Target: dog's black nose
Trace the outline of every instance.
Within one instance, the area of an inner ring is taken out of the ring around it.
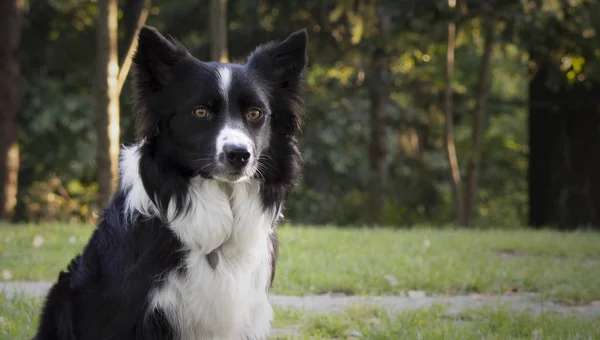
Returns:
[[[240,168],[246,165],[251,155],[247,148],[243,146],[231,145],[227,145],[224,147],[225,157],[230,164],[236,167]]]

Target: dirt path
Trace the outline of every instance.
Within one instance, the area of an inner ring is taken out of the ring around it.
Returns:
[[[414,292],[406,296],[362,296],[328,295],[298,296],[270,295],[270,300],[274,306],[282,308],[290,307],[297,308],[319,313],[338,312],[350,307],[358,305],[369,306],[379,306],[386,308],[389,312],[394,313],[431,306],[437,304],[447,305],[447,313],[458,313],[466,309],[488,306],[496,306],[500,304],[512,307],[516,310],[529,310],[535,313],[539,313],[543,311],[554,311],[565,314],[572,314],[584,316],[600,316],[600,302],[584,306],[572,307],[556,304],[550,301],[543,301],[539,295],[521,295],[487,296],[476,295],[462,296],[426,296],[421,292]],[[19,293],[34,297],[45,295],[51,284],[47,282],[0,282],[0,291],[4,291],[9,297]]]

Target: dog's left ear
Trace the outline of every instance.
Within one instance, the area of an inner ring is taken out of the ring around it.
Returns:
[[[159,90],[166,85],[172,76],[172,67],[180,60],[189,55],[189,52],[178,42],[174,39],[165,37],[154,28],[147,26],[143,26],[138,37],[138,46],[133,61],[134,87],[141,91],[147,91],[149,92]]]
[[[176,64],[183,59],[189,56],[189,52],[178,42],[174,39],[165,37],[154,28],[147,26],[143,26],[138,37],[138,46],[135,54],[133,58],[132,73],[132,86],[133,102],[135,109],[136,124],[137,134],[139,138],[150,137],[157,134],[160,115],[155,112],[150,112],[147,106],[147,101],[152,100],[156,93],[167,87],[168,83],[174,78],[173,69]]]
[[[286,39],[278,43],[271,43],[258,47],[251,55],[248,60],[248,65],[269,81],[276,87],[284,89],[296,89],[299,85],[300,79],[308,61],[307,52],[307,47],[308,37],[306,29],[291,33]]]

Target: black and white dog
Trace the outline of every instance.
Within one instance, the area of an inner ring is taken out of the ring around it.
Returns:
[[[275,231],[284,200],[296,182],[301,161],[295,137],[301,128],[302,109],[301,90],[302,77],[307,61],[307,31],[297,31],[280,43],[271,43],[258,47],[243,65],[200,61],[192,56],[182,45],[145,26],[140,32],[138,49],[134,58],[133,79],[134,98],[139,144],[122,150],[120,165],[120,188],[105,211],[99,224],[82,254],[74,259],[49,292],[40,319],[36,340],[205,339],[266,339],[274,313],[266,296],[273,280],[278,246]]]

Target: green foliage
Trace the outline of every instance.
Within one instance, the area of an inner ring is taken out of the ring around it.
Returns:
[[[366,210],[373,175],[368,167],[369,119],[370,102],[366,85],[370,80],[368,65],[374,49],[382,48],[388,56],[393,79],[387,121],[389,176],[383,220],[386,225],[401,226],[427,222],[444,223],[452,221],[452,198],[443,146],[443,77],[446,48],[446,20],[453,17],[458,23],[455,77],[454,81],[456,141],[461,169],[464,173],[471,145],[471,118],[474,105],[474,89],[483,46],[480,25],[492,15],[498,16],[501,39],[493,53],[493,73],[488,105],[476,222],[480,225],[519,225],[524,223],[527,212],[527,89],[530,69],[529,52],[556,65],[556,81],[586,81],[597,76],[598,33],[600,20],[596,20],[599,3],[591,0],[563,1],[544,1],[541,9],[535,7],[533,1],[459,1],[456,12],[449,13],[446,1],[299,1],[229,0],[229,49],[232,59],[239,59],[265,40],[280,39],[293,30],[306,27],[310,35],[310,64],[307,74],[307,104],[309,113],[300,143],[306,161],[302,181],[288,199],[286,216],[297,223],[327,223],[354,225],[372,222]],[[94,75],[95,3],[82,1],[45,1],[32,0],[26,14],[21,55],[23,77],[19,135],[22,153],[19,218],[32,219],[25,198],[42,197],[41,188],[51,193],[50,185],[40,185],[54,173],[65,183],[77,183],[91,190],[78,194],[66,190],[77,206],[98,210],[87,201],[94,192],[95,119],[93,93]],[[180,39],[200,58],[208,58],[208,20],[199,21],[198,17],[207,11],[205,4],[189,0],[153,2],[149,23]],[[134,141],[127,87],[122,99],[122,143]],[[390,17],[388,31],[381,33],[381,13]],[[43,219],[64,219],[64,214],[34,216]],[[80,211],[77,216],[83,220],[87,214]],[[120,36],[123,40],[126,32],[121,28]]]
[[[93,189],[85,194],[66,191],[53,202],[48,201],[56,192],[56,181],[63,183],[79,183],[86,187],[94,187],[95,114],[92,94],[95,48],[88,43],[94,40],[95,4],[82,1],[58,1],[48,2],[35,0],[30,2],[24,21],[23,38],[21,49],[22,77],[19,119],[19,138],[21,154],[19,181],[19,199],[17,211],[19,219],[42,220],[52,219],[71,220],[71,216],[82,218],[90,213],[90,195],[94,194]],[[59,197],[68,197],[68,203],[62,201]]]
[[[597,36],[600,31],[600,24],[598,17],[600,10],[600,3],[596,0],[586,0],[564,1],[553,0],[542,2],[541,8],[532,8],[524,14],[526,21],[525,28],[529,30],[529,34],[523,36],[524,43],[529,46],[531,52],[540,64],[551,65],[554,72],[554,77],[547,85],[556,89],[562,84],[579,82],[596,81],[600,80],[598,71],[600,66],[598,59],[600,48],[600,42]]]
[[[39,222],[48,221],[67,221],[72,223],[87,222],[94,222],[97,216],[94,210],[98,189],[96,183],[86,186],[77,180],[72,180],[64,186],[60,178],[51,174],[47,180],[34,182],[22,196],[25,213],[31,221]]]
[[[340,8],[349,4],[341,2],[330,11],[326,20],[310,17],[323,28],[330,27],[329,35],[345,37],[337,43],[339,59],[331,60],[319,54],[312,64],[307,77],[310,115],[301,144],[306,160],[303,184],[292,193],[288,213],[291,220],[312,223],[360,224],[370,222],[364,210],[367,205],[371,175],[366,163],[369,134],[369,99],[363,81],[369,51],[373,45],[384,43],[391,56],[394,85],[389,113],[389,180],[386,192],[388,198],[384,213],[384,224],[403,225],[433,221],[447,222],[452,220],[451,188],[447,179],[447,162],[443,150],[442,99],[445,50],[444,22],[437,22],[419,7],[412,8],[415,18],[404,17],[393,36],[385,41],[363,35],[360,50],[353,48],[351,23],[344,23]],[[486,140],[477,220],[480,224],[511,225],[522,223],[526,215],[526,138],[525,111],[527,79],[525,52],[510,42],[502,42],[494,55],[494,82],[491,95],[498,104],[489,106]],[[457,144],[461,166],[464,174],[471,137],[470,123],[474,100],[474,86],[483,43],[476,19],[460,30],[456,55],[457,73],[453,86],[456,92]],[[421,33],[423,23],[429,23],[429,32]],[[390,10],[392,16],[403,15]],[[410,29],[403,27],[408,20]],[[367,16],[362,20],[374,21]]]

